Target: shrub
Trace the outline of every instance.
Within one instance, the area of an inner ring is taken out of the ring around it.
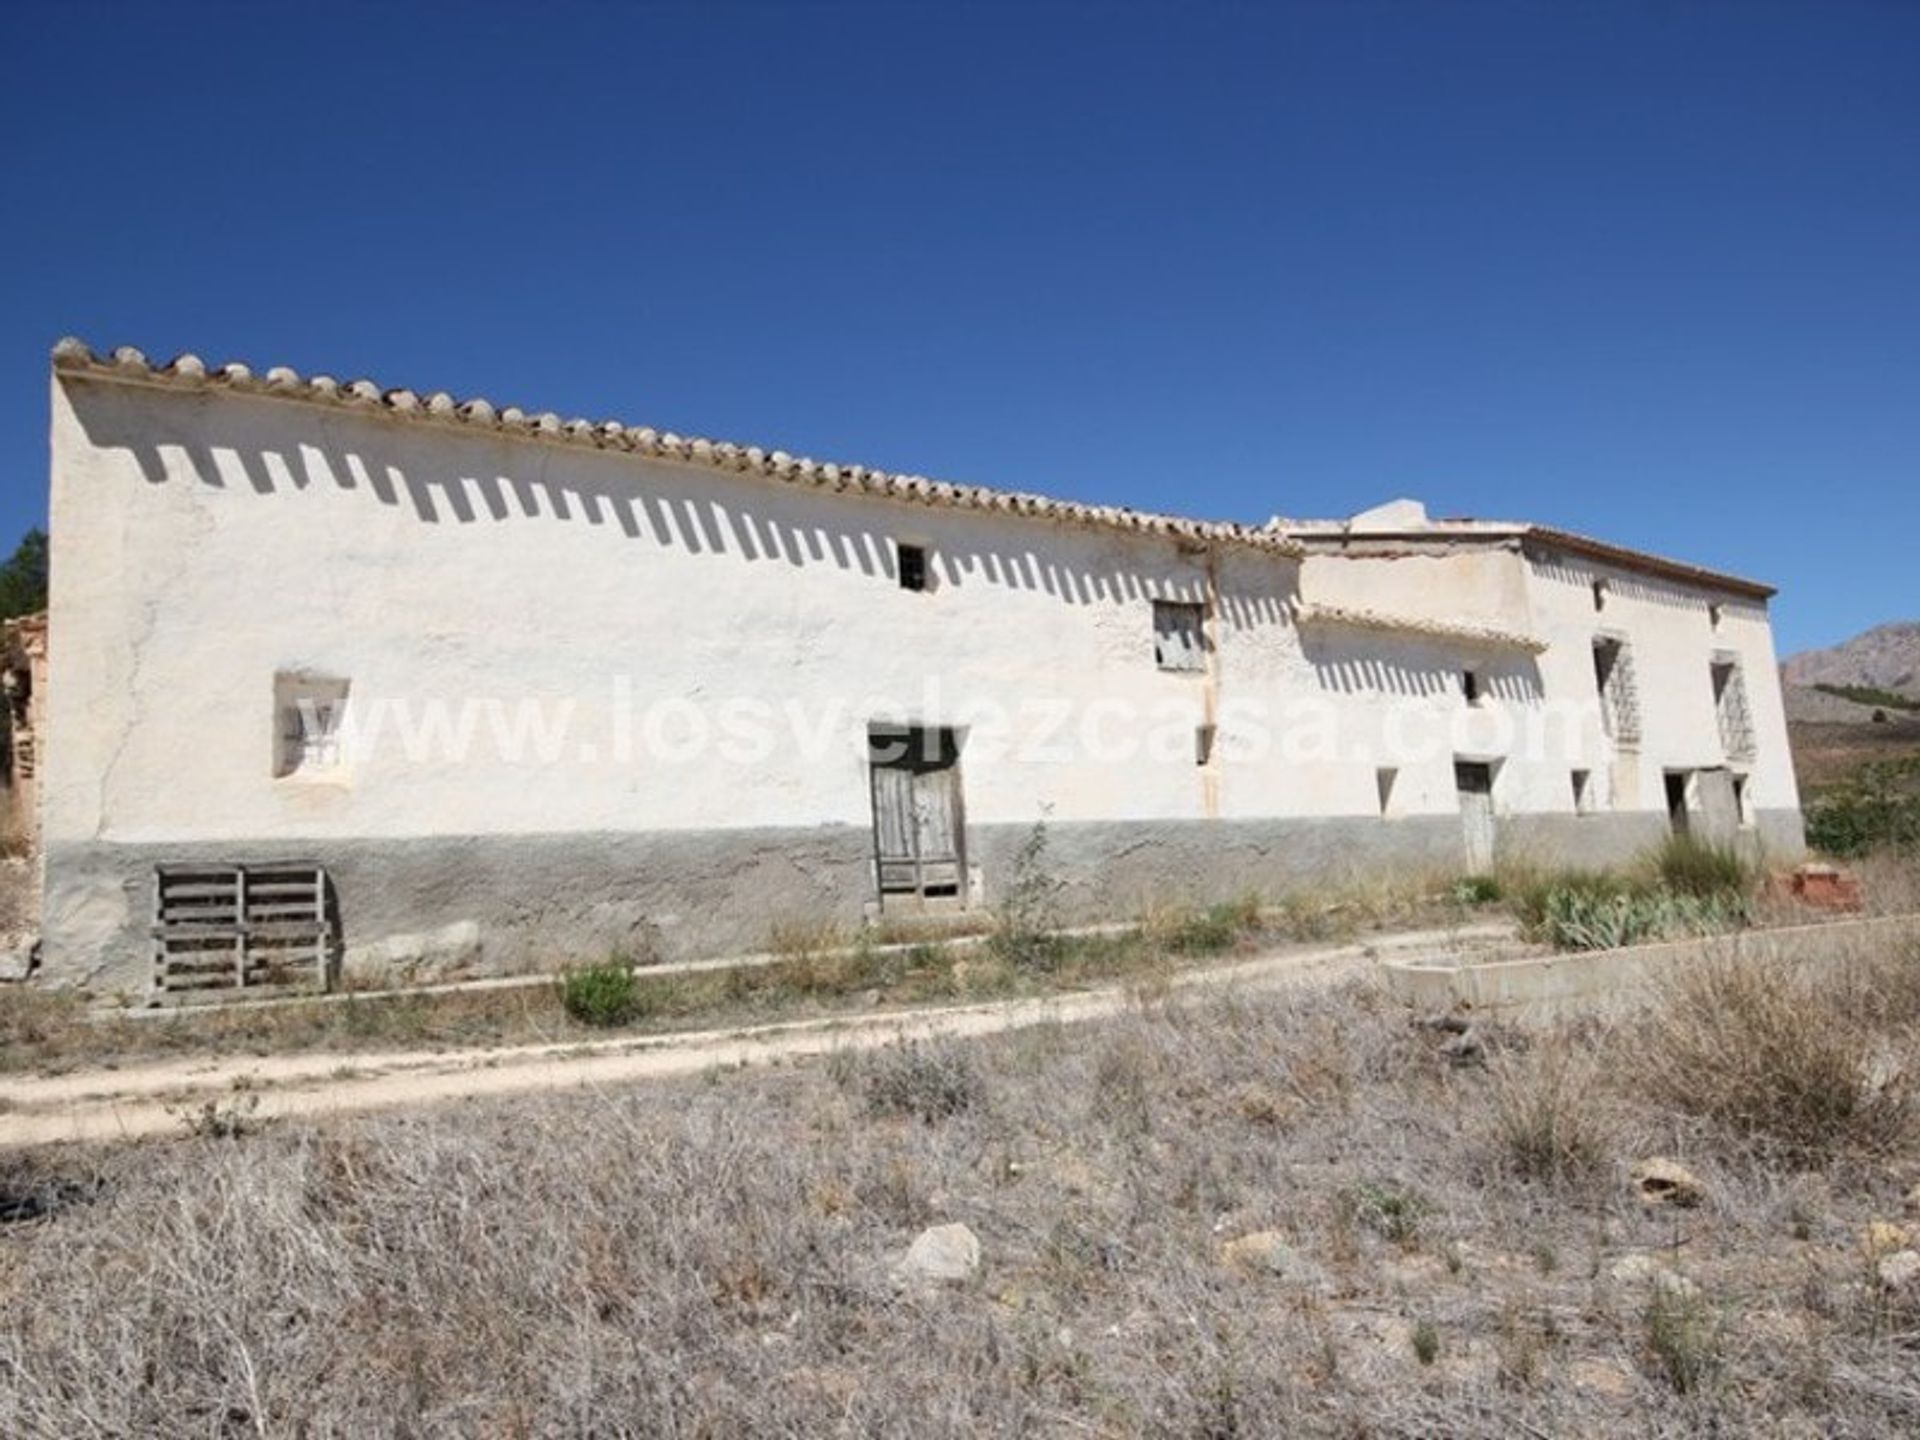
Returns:
[[[1533,938],[1547,939],[1552,915],[1556,909],[1572,904],[1591,906],[1639,888],[1626,877],[1615,872],[1570,869],[1511,876],[1504,887],[1510,905],[1526,934]]]
[[[580,1023],[597,1027],[617,1027],[638,1018],[642,1008],[638,983],[630,966],[623,960],[615,958],[601,963],[574,968],[564,973],[559,982],[560,1001],[567,1014]]]
[[[868,1109],[872,1114],[906,1116],[931,1124],[974,1108],[984,1096],[984,1086],[968,1051],[957,1045],[923,1045],[913,1041],[875,1051],[856,1070]]]
[[[1856,977],[1808,974],[1769,956],[1713,959],[1692,967],[1667,984],[1643,1035],[1642,1082],[1652,1097],[1720,1124],[1738,1137],[1778,1147],[1797,1160],[1819,1160],[1849,1149],[1888,1152],[1914,1136],[1916,1087],[1912,1074],[1885,1063],[1887,1026],[1881,1012],[1863,1000],[1893,992]]]
[[[1496,1056],[1491,1073],[1494,1130],[1504,1167],[1525,1180],[1560,1184],[1592,1174],[1602,1166],[1608,1154],[1605,1118],[1595,1105],[1597,1069],[1589,1053],[1554,1035],[1523,1057]]]
[[[1497,877],[1484,875],[1460,878],[1453,887],[1453,898],[1456,903],[1466,906],[1478,906],[1496,903],[1503,898],[1504,886]]]
[[[1920,757],[1866,764],[1845,783],[1810,803],[1806,813],[1807,839],[1814,848],[1836,857],[1853,858],[1881,849],[1902,853],[1920,852]]]
[[[1428,1211],[1427,1203],[1413,1191],[1393,1184],[1361,1182],[1345,1196],[1353,1216],[1385,1239],[1403,1246],[1410,1246],[1417,1240],[1421,1222]]]
[[[1676,894],[1705,898],[1745,894],[1752,886],[1753,874],[1747,862],[1734,850],[1683,834],[1668,836],[1654,856],[1654,868],[1662,886]]]
[[[1211,906],[1202,912],[1178,911],[1148,915],[1142,927],[1147,939],[1168,953],[1187,956],[1220,954],[1233,948],[1243,935],[1256,928],[1260,920],[1260,905],[1256,898]]]
[[[237,1140],[251,1133],[254,1127],[252,1117],[260,1102],[257,1095],[247,1095],[228,1101],[208,1100],[197,1108],[177,1113],[188,1134],[203,1139]]]
[[[1674,836],[1628,871],[1548,871],[1508,882],[1512,908],[1528,937],[1570,950],[1602,949],[1719,932],[1744,926],[1751,918],[1752,867],[1734,851],[1685,836]]]
[[[1049,973],[1059,965],[1063,950],[1062,940],[1055,932],[1059,929],[1058,896],[1063,884],[1051,873],[1047,858],[1049,839],[1044,819],[1036,821],[1016,853],[1010,869],[1006,891],[997,910],[997,923],[989,943],[994,954],[1017,969]]]
[[[1878,707],[1920,712],[1920,699],[1881,687],[1817,683],[1812,688],[1818,691],[1852,701],[1858,704],[1870,704]]]
[[[1696,1394],[1710,1382],[1719,1367],[1722,1335],[1719,1320],[1705,1296],[1679,1285],[1655,1285],[1643,1315],[1646,1348],[1656,1370],[1681,1394]]]
[[[1688,936],[1718,933],[1743,926],[1750,917],[1750,905],[1744,896],[1728,893],[1709,896],[1654,890],[1623,889],[1609,893],[1602,890],[1571,888],[1546,892],[1537,919],[1527,927],[1531,935],[1566,950],[1608,949]]]
[[[848,938],[844,928],[834,921],[815,918],[798,919],[789,918],[775,921],[769,928],[767,949],[772,953],[790,959],[807,959],[848,947]]]

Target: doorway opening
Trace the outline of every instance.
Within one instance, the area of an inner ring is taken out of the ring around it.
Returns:
[[[959,733],[949,727],[873,726],[869,728],[869,756],[877,885],[882,905],[962,908],[966,893],[964,822],[959,763]]]
[[[1690,814],[1688,802],[1690,771],[1666,771],[1664,777],[1665,797],[1671,832],[1676,835],[1687,835],[1690,830]]]
[[[1467,874],[1484,875],[1492,872],[1495,856],[1496,826],[1493,800],[1494,766],[1487,762],[1455,761],[1455,772],[1460,814],[1462,821]]]

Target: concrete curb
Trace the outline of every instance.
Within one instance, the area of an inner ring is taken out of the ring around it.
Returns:
[[[1382,973],[1390,992],[1418,1010],[1441,1012],[1465,1010],[1518,1019],[1545,1019],[1640,1003],[1647,988],[1686,963],[1733,957],[1768,958],[1782,946],[1792,946],[1795,961],[1830,962],[1860,945],[1920,941],[1920,915],[1909,914],[1756,930],[1604,951],[1566,953],[1474,964],[1383,962]]]

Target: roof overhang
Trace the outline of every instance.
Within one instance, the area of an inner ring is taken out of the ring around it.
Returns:
[[[1293,557],[1306,553],[1300,542],[1267,527],[1196,519],[942,481],[854,464],[823,462],[750,445],[692,437],[609,421],[594,422],[496,405],[483,397],[460,401],[448,393],[386,388],[366,379],[342,382],[325,375],[303,376],[284,366],[258,373],[240,362],[211,366],[190,353],[159,365],[129,346],[101,356],[76,339],[63,339],[54,347],[52,359],[56,376],[200,392],[216,390],[329,409],[355,411],[404,423],[615,453],[757,476],[773,481],[854,495],[978,511],[1162,537],[1191,547],[1233,546]]]
[[[1528,633],[1466,621],[1395,615],[1368,609],[1301,601],[1294,609],[1296,623],[1304,627],[1333,626],[1410,634],[1461,644],[1494,648],[1511,648],[1533,653],[1543,652],[1548,646],[1544,639]]]

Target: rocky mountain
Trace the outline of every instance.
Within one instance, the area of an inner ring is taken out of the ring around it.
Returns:
[[[1839,645],[1789,656],[1781,665],[1786,681],[1795,686],[1835,685],[1877,688],[1920,699],[1920,621],[1901,621],[1877,626]]]

